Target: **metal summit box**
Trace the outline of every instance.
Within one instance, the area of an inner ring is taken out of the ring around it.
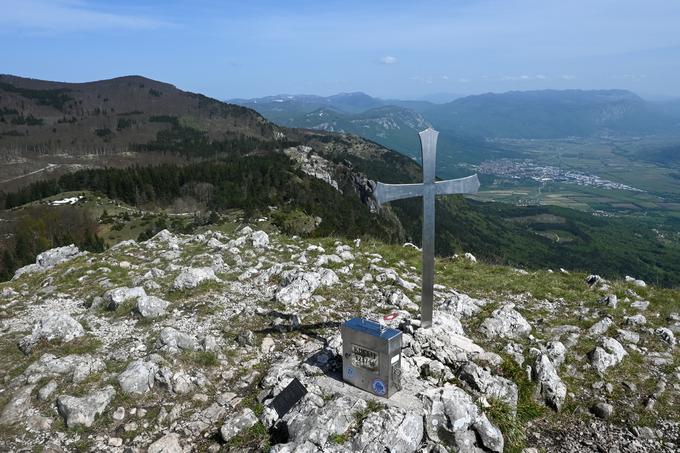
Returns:
[[[345,322],[341,327],[341,332],[343,344],[343,380],[361,389],[382,397],[389,397],[401,388],[401,355],[402,335],[401,331],[384,326],[379,323],[361,318],[354,318]]]

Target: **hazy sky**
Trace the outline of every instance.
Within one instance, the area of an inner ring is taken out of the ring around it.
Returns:
[[[628,88],[646,97],[667,96],[680,97],[680,0],[479,0],[419,1],[320,0],[166,1],[136,0],[0,0],[0,72],[51,80],[87,81],[137,73],[222,99],[284,93],[329,94],[359,90],[381,97],[415,98],[434,93],[463,93],[551,88]]]

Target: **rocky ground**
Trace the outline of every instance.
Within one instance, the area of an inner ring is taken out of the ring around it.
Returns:
[[[438,261],[434,327],[425,330],[419,327],[419,252],[411,246],[398,247],[330,239],[307,240],[227,224],[222,230],[193,235],[174,235],[165,230],[146,242],[125,241],[99,255],[83,253],[72,247],[42,253],[35,265],[20,270],[13,281],[0,284],[0,451],[132,451],[165,452],[212,451],[334,452],[495,451],[676,451],[680,446],[680,362],[675,337],[680,330],[680,292],[649,287],[634,278],[610,283],[598,277],[549,271],[531,272],[479,263],[470,254]],[[403,389],[389,399],[375,397],[342,383],[340,323],[359,314],[403,330]],[[294,377],[306,386],[308,394],[281,420],[269,404]]]

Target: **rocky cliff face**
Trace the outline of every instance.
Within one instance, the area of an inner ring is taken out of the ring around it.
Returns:
[[[18,272],[15,279],[0,286],[0,450],[185,452],[192,451],[392,451],[520,451],[523,447],[559,451],[673,451],[680,445],[677,408],[680,392],[680,363],[674,337],[680,329],[677,292],[644,287],[641,281],[606,282],[598,277],[561,273],[531,273],[477,263],[470,254],[438,262],[434,327],[421,330],[418,317],[419,287],[418,250],[328,239],[311,241],[229,224],[223,230],[180,236],[164,231],[145,242],[126,241],[97,256],[67,248],[47,252],[39,263]],[[380,399],[342,383],[340,322],[359,314],[403,330],[403,389],[389,399]],[[282,418],[270,407],[271,401],[296,377],[309,393]],[[550,296],[532,295],[526,288],[546,280]],[[504,290],[479,290],[491,275]]]

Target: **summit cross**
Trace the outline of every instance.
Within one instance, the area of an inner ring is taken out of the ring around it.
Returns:
[[[437,138],[439,133],[431,127],[419,133],[421,143],[423,178],[423,182],[418,184],[386,184],[377,182],[372,194],[378,205],[400,199],[419,197],[423,197],[422,250],[422,280],[421,313],[421,327],[428,327],[432,326],[434,271],[435,217],[435,196],[455,194],[476,193],[480,186],[477,175],[456,179],[440,181],[435,181],[436,155]]]

